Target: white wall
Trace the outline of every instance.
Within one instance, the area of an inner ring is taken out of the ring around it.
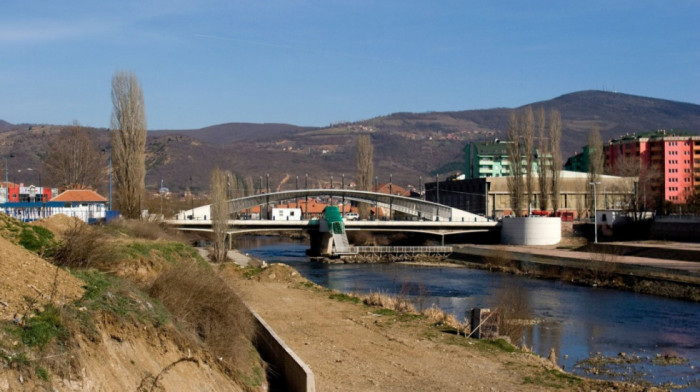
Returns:
[[[553,245],[558,244],[561,240],[561,218],[557,217],[522,217],[518,218],[506,218],[502,220],[501,243],[511,245]]]

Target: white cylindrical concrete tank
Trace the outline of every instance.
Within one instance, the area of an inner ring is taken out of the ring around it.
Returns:
[[[561,218],[557,217],[521,217],[517,218],[506,218],[502,220],[501,243],[511,245],[553,245],[558,244],[561,240]]]

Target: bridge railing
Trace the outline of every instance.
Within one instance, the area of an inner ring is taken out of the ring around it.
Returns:
[[[452,253],[454,247],[448,246],[353,246],[352,250],[360,254],[445,254]]]

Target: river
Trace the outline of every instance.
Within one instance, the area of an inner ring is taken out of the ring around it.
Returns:
[[[310,262],[305,254],[308,244],[278,237],[244,236],[235,241],[239,250],[269,263],[278,262],[290,265],[311,281],[328,288],[350,293],[382,292],[410,297],[418,309],[435,305],[463,320],[466,312],[475,307],[510,308],[521,319],[536,320],[537,324],[512,328],[518,347],[523,343],[545,358],[553,347],[556,352],[559,365],[569,372],[586,376],[639,382],[644,381],[657,385],[670,384],[687,386],[684,390],[700,391],[700,304],[611,289],[575,286],[558,281],[536,279],[453,266],[420,266],[397,263],[381,264],[325,264]],[[580,362],[598,354],[609,358],[604,366],[597,366],[597,375],[585,371],[591,367]],[[664,358],[683,363],[668,365]]]

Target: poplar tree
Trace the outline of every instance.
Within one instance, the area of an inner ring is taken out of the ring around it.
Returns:
[[[356,176],[356,184],[357,190],[366,191],[370,191],[372,188],[372,179],[374,174],[373,155],[373,147],[369,133],[357,136],[356,167],[357,171]],[[370,206],[368,203],[359,203],[359,214],[361,219],[369,219]]]
[[[147,128],[143,94],[136,76],[130,72],[118,71],[112,79],[112,99],[113,107],[111,119],[111,148],[113,172],[116,185],[116,205],[121,214],[128,218],[139,218],[141,199],[144,193],[145,185],[145,149]]]
[[[561,187],[560,180],[560,174],[563,163],[561,151],[562,125],[561,115],[559,111],[552,109],[550,110],[548,131],[549,135],[549,148],[551,155],[551,182],[552,205],[554,213],[556,214],[560,207],[560,191]]]
[[[551,163],[552,158],[551,154],[549,137],[545,134],[546,118],[544,107],[540,107],[536,112],[535,116],[535,120],[537,131],[537,147],[538,152],[537,156],[538,170],[538,181],[540,190],[539,209],[542,211],[547,211],[549,206],[549,196],[551,185],[550,181]]]
[[[532,108],[528,105],[523,111],[520,123],[523,142],[522,147],[522,152],[525,157],[525,186],[527,194],[527,203],[526,207],[528,210],[532,206],[534,195],[533,169],[535,156],[534,137],[534,118]]]
[[[520,137],[518,116],[515,112],[511,112],[508,122],[507,129],[507,146],[508,160],[510,168],[510,174],[507,181],[510,199],[511,208],[515,216],[521,216],[522,210],[523,179],[522,172],[522,149]]]
[[[213,245],[212,259],[217,262],[225,261],[227,252],[226,243],[226,239],[229,215],[229,206],[227,192],[228,182],[230,178],[230,174],[223,171],[218,166],[211,172],[210,187],[210,193],[211,201],[210,210],[212,227]]]
[[[600,133],[597,126],[594,126],[589,133],[588,146],[589,159],[588,182],[591,183],[600,183],[601,177],[603,173],[604,163],[604,159],[603,144]],[[590,185],[591,196],[588,202],[588,210],[591,211],[595,209],[594,202],[595,198],[593,192],[598,188]]]

